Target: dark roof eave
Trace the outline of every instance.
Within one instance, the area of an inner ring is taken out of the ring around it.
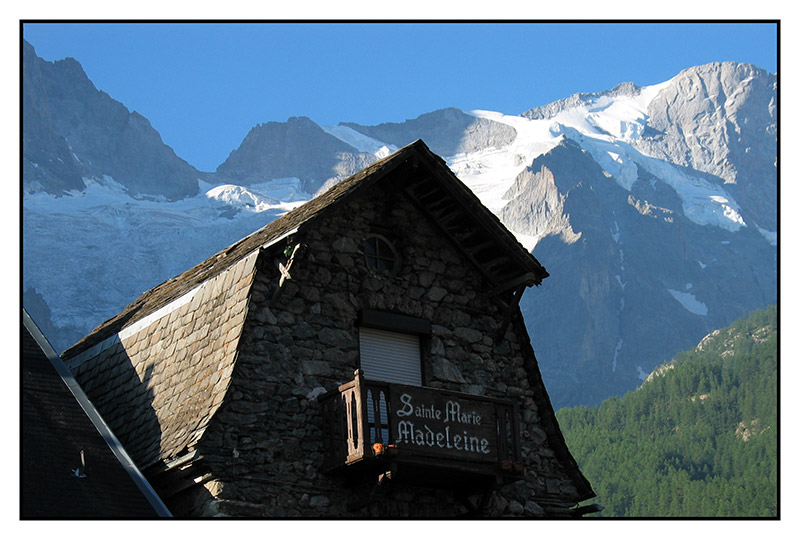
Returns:
[[[480,200],[450,169],[442,158],[431,151],[422,141],[418,140],[408,146],[415,145],[420,154],[426,159],[439,180],[451,196],[459,200],[467,212],[500,241],[502,248],[518,266],[520,276],[532,276],[528,285],[540,285],[543,280],[550,275],[537,259],[521,245],[514,234],[509,231],[496,215],[489,210]]]
[[[172,514],[128,454],[114,433],[97,410],[94,405],[74,378],[71,372],[52,347],[25,309],[22,308],[22,324],[32,337],[65,385],[83,410],[89,420],[108,446],[111,452],[159,517],[172,517]]]

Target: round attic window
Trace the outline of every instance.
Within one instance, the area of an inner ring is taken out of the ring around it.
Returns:
[[[398,264],[398,255],[393,245],[384,237],[380,235],[370,235],[366,240],[364,246],[364,251],[367,267],[378,272],[391,275],[396,272]]]

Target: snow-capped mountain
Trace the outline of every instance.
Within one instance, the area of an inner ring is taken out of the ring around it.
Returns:
[[[777,299],[777,129],[776,76],[748,64],[722,63],[689,68],[662,84],[646,87],[625,83],[605,93],[575,95],[515,116],[497,112],[442,109],[405,122],[366,126],[350,123],[322,127],[306,117],[257,125],[215,173],[200,173],[174,155],[145,120],[93,87],[75,60],[47,63],[26,46],[23,69],[23,285],[25,304],[58,349],[64,349],[143,292],[199,262],[370,163],[421,137],[536,256],[552,275],[539,288],[526,292],[521,304],[554,406],[593,404],[636,387],[651,370],[714,329]],[[130,147],[140,152],[141,169],[111,150]]]

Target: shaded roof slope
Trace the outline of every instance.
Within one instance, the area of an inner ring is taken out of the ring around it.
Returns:
[[[210,420],[221,406],[229,386],[238,348],[238,342],[248,311],[250,289],[259,252],[255,250],[251,254],[206,280],[181,297],[65,361],[139,467],[145,468],[159,461],[171,461],[201,438]]]
[[[225,249],[196,266],[146,292],[117,315],[103,323],[62,355],[67,359],[118,332],[126,326],[150,314],[223,271],[252,252],[300,230],[336,207],[338,202],[347,199],[376,182],[382,181],[395,182],[465,254],[481,271],[491,285],[501,291],[521,285],[537,285],[548,275],[545,269],[480,201],[449,169],[443,159],[433,153],[422,141],[418,140],[333,186],[327,191]]]
[[[66,381],[54,365],[60,361],[27,316],[23,314],[24,320],[21,329],[21,513],[22,519],[39,518],[150,518],[169,516],[169,513],[138,471],[133,469],[134,480],[131,474],[132,462],[121,462],[109,445],[109,439],[101,433],[84,408],[96,413],[88,400],[80,402],[80,391],[76,397],[74,380]],[[81,463],[81,451],[84,455],[85,467]],[[61,364],[62,373],[67,369]]]

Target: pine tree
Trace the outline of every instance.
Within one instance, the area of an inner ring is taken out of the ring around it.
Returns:
[[[567,444],[598,495],[596,501],[606,508],[599,516],[662,517],[777,517],[777,308],[771,306],[735,323],[704,341],[703,347],[676,355],[671,369],[645,383],[641,388],[621,398],[612,398],[595,408],[561,409],[558,416]]]

